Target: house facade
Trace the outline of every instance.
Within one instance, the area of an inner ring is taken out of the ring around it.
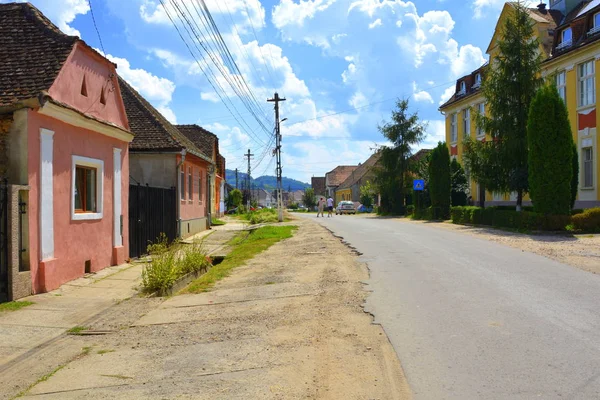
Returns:
[[[313,188],[315,196],[324,196],[326,193],[326,183],[325,185],[326,178],[324,177],[312,177],[311,180],[311,187]]]
[[[350,175],[358,166],[339,166],[328,172],[325,176],[325,195],[334,199],[336,198],[336,191],[339,185],[347,179]]]
[[[364,185],[369,181],[373,181],[374,175],[373,169],[379,160],[380,156],[380,152],[376,152],[368,158],[365,162],[361,164],[353,171],[350,174],[339,186],[336,191],[336,204],[342,201],[352,201],[356,203],[360,203],[360,187]]]
[[[78,38],[65,35],[33,6],[27,3],[0,4],[0,150],[0,171],[8,181],[8,201],[2,209],[11,211],[7,218],[10,232],[1,232],[0,237],[11,239],[1,247],[4,254],[0,259],[1,279],[9,300],[58,288],[61,284],[106,267],[123,263],[128,257],[128,218],[129,154],[128,145],[132,138],[116,74],[116,66]]]
[[[130,173],[133,184],[166,189],[175,188],[176,196],[174,203],[176,219],[176,237],[186,238],[209,228],[210,176],[215,167],[213,160],[205,155],[201,150],[175,127],[171,124],[131,86],[119,77],[122,90],[122,95],[134,140],[130,143]]]

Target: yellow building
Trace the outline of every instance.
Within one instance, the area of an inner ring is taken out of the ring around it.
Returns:
[[[551,0],[549,10],[542,4],[536,8],[528,9],[535,28],[536,35],[540,41],[540,50],[545,60],[542,65],[542,75],[550,79],[555,79],[560,93],[567,105],[572,129],[579,155],[580,170],[577,208],[591,207],[600,205],[598,186],[598,177],[600,173],[600,166],[597,161],[597,142],[596,127],[600,121],[596,111],[596,96],[598,81],[596,77],[600,53],[600,0],[585,1],[567,0]],[[463,141],[466,135],[478,140],[491,140],[490,136],[476,128],[474,117],[476,111],[485,112],[485,100],[479,89],[487,65],[457,80],[455,94],[439,109],[446,117],[446,139],[451,155],[462,163]],[[513,3],[506,3],[499,18],[495,31],[487,51],[491,64],[498,53],[497,40],[505,20],[513,8]],[[484,193],[487,204],[515,204],[516,194]],[[481,196],[476,182],[471,182],[471,195],[476,205]]]

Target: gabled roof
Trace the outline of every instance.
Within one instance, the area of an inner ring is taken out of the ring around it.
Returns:
[[[600,1],[596,0],[592,1],[587,0],[580,3],[566,15],[556,30],[552,49],[552,53],[546,61],[552,60],[565,54],[581,48],[587,45],[600,40],[600,31],[593,29],[593,15],[600,11]],[[561,49],[558,48],[560,35],[563,30],[570,26],[572,33],[572,44]]]
[[[78,37],[65,35],[37,9],[29,3],[9,3],[0,5],[0,106],[7,106],[16,102],[37,97],[43,91],[48,91],[72,50],[75,43],[79,41]]]
[[[339,166],[334,169],[326,174],[326,183],[330,186],[338,186],[344,181],[348,178],[348,176],[359,166]]]
[[[347,179],[338,186],[338,190],[343,189],[349,188],[360,180],[368,173],[372,170],[373,166],[378,162],[381,155],[381,152],[376,152],[368,158],[365,162],[361,164],[349,175]]]
[[[432,152],[432,149],[420,149],[420,150],[409,158],[412,161],[419,161],[421,160],[427,156]]]
[[[216,135],[201,127],[195,124],[189,125],[176,125],[176,128],[190,140],[202,151],[204,155],[212,159],[216,158],[215,149],[218,145],[218,139]]]
[[[212,163],[212,159],[206,156],[188,139],[176,128],[157,110],[123,79],[119,75],[119,84],[131,131],[134,135],[134,139],[130,144],[130,150],[134,152],[173,152],[180,151],[184,149],[188,152],[205,160]]]

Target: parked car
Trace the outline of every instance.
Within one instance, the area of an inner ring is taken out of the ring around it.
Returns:
[[[358,212],[361,213],[371,213],[373,211],[373,207],[367,207],[361,204],[357,209]]]
[[[342,201],[340,202],[339,202],[337,207],[336,210],[336,215],[347,214],[356,214],[356,210],[354,206],[354,203],[350,201]]]
[[[237,207],[235,208],[231,208],[233,209],[226,210],[225,214],[236,214],[237,212]]]

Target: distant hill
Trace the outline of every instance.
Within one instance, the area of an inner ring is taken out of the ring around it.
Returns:
[[[251,185],[256,188],[261,188],[267,190],[271,190],[276,189],[277,181],[275,176],[262,176],[251,180]],[[290,191],[301,190],[310,187],[310,184],[306,183],[290,178],[282,177],[282,186],[285,191],[292,190]],[[226,181],[235,188],[236,183],[235,171],[226,169]],[[238,171],[238,187],[242,188],[244,184],[247,174]]]

